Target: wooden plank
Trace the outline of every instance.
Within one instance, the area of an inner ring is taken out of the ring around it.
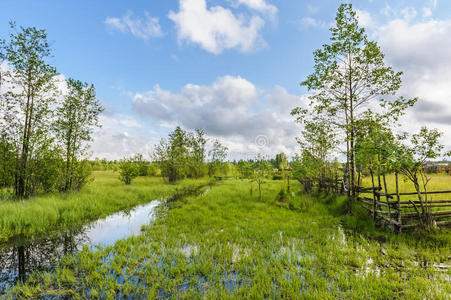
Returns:
[[[451,207],[451,204],[435,204],[429,205],[430,204],[426,205],[423,205],[428,208],[439,207]],[[414,208],[413,205],[402,205],[399,207],[404,208]]]
[[[435,224],[440,227],[447,227],[451,226],[451,221],[437,221]],[[405,229],[406,228],[408,229],[420,226],[420,223],[411,223],[413,224],[409,224],[401,225],[401,228]]]
[[[395,215],[399,214],[396,212],[391,212],[387,210],[376,210],[377,213],[386,214]]]
[[[409,224],[401,225],[400,227],[403,229],[408,229],[412,228],[417,227],[421,224],[418,223],[412,223],[414,224]]]
[[[430,195],[433,194],[451,194],[451,191],[432,191],[428,192],[420,192],[420,194],[426,194]],[[416,195],[419,193],[415,192],[410,192],[406,193],[399,193],[399,195]],[[391,195],[395,196],[397,194],[395,193],[390,193],[387,195]]]
[[[429,201],[428,199],[427,203],[430,203],[434,204],[439,203],[451,203],[451,200],[435,200]],[[412,202],[416,204],[420,204],[420,201],[417,200],[413,201],[409,201],[405,200],[403,201],[399,201],[400,204],[411,204]],[[389,203],[393,205],[399,203],[396,201],[389,201]],[[423,204],[425,204],[426,203],[424,200]]]
[[[435,216],[451,216],[451,211],[449,210],[447,211],[435,211],[430,213],[430,215]],[[402,213],[402,217],[406,217],[407,218],[412,217],[416,217],[419,215],[415,212],[410,212],[412,213]]]
[[[440,221],[435,223],[437,224],[435,225],[442,227],[447,227],[451,226],[451,221]]]
[[[387,222],[393,224],[397,226],[400,226],[400,224],[396,221],[392,219],[382,216],[378,216]]]

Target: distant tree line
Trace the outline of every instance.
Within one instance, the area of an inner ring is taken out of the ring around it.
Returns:
[[[227,163],[225,162],[228,149],[221,144],[219,140],[213,140],[209,151],[207,151],[207,144],[209,140],[203,130],[197,128],[194,132],[185,131],[181,127],[177,127],[174,131],[169,134],[168,138],[161,139],[151,154],[151,162],[144,161],[142,155],[137,155],[120,160],[118,164],[120,175],[120,179],[126,184],[130,184],[132,179],[138,176],[151,175],[160,175],[169,182],[172,183],[185,178],[200,178],[205,176],[214,177],[226,171]],[[152,173],[144,174],[145,170],[152,170]]]
[[[65,192],[79,189],[87,182],[89,174],[89,165],[84,158],[95,127],[99,126],[99,116],[103,109],[96,97],[94,86],[74,79],[62,80],[54,67],[48,63],[51,56],[51,50],[47,40],[47,31],[33,27],[23,28],[10,23],[12,32],[8,41],[0,40],[0,61],[6,65],[6,71],[0,75],[0,188],[10,189],[15,198],[23,199],[38,193],[56,190]]]

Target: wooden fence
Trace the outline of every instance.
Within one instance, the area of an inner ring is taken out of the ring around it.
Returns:
[[[418,199],[418,193],[414,192],[400,193],[399,191],[395,193],[386,193],[382,192],[380,187],[370,188],[358,187],[358,193],[357,202],[361,204],[367,210],[375,221],[381,221],[386,223],[395,231],[400,232],[404,229],[413,228],[421,225],[421,219],[427,216],[432,218],[432,222],[435,226],[446,227],[451,226],[451,200],[433,200],[432,196],[446,194],[451,196],[451,191],[437,191],[419,192],[423,196],[427,195],[430,200],[420,202]]]
[[[423,197],[423,201],[419,201],[417,192],[399,192],[398,184],[396,184],[396,192],[392,193],[382,192],[382,187],[357,187],[357,202],[367,210],[372,218],[376,221],[388,224],[393,231],[398,232],[408,229],[414,228],[421,225],[421,219],[426,216],[422,213],[427,211],[427,216],[431,218],[434,225],[440,227],[451,227],[451,195],[451,191],[437,191],[419,192]],[[303,185],[306,192],[310,192],[314,187],[322,192],[329,194],[346,194],[348,190],[342,179],[338,178],[334,179],[316,180],[307,178],[297,179]],[[447,196],[450,200],[434,200],[434,195]],[[427,201],[424,200],[427,196]]]

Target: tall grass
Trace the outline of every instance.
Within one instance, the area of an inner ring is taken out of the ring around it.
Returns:
[[[94,171],[94,181],[78,192],[67,194],[54,194],[38,196],[24,201],[18,201],[7,199],[0,201],[0,241],[5,241],[14,237],[21,236],[27,238],[53,230],[64,227],[80,225],[106,216],[115,212],[122,210],[157,199],[170,196],[179,186],[193,184],[194,181],[186,180],[175,185],[164,184],[162,177],[140,177],[133,181],[132,185],[128,186],[123,185],[118,179],[118,174],[110,171]]]

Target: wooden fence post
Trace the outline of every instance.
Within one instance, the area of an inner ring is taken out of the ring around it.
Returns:
[[[397,202],[398,214],[397,218],[399,229],[398,227],[398,232],[401,233],[402,229],[402,213],[400,203],[399,187],[398,178],[398,173],[396,170],[395,175],[396,186]]]
[[[372,181],[372,185],[373,203],[373,209],[372,213],[373,219],[374,221],[376,218],[376,194],[374,180],[374,176],[373,171],[370,167],[370,172]]]
[[[385,173],[385,169],[384,167],[383,179],[384,189],[386,200],[387,205],[388,209],[389,217],[387,217],[391,220],[393,220],[392,218],[391,209],[390,205],[388,192],[386,178]],[[393,230],[391,231],[395,231],[396,228],[390,222],[390,228]]]

